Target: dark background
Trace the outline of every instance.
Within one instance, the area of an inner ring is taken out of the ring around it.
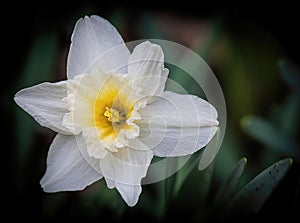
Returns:
[[[221,18],[226,29],[237,36],[246,34],[244,24],[252,24],[270,35],[278,47],[279,54],[288,58],[296,64],[300,64],[299,29],[300,16],[297,5],[287,1],[276,3],[263,4],[259,2],[224,3],[220,4],[216,2],[198,4],[186,1],[180,3],[174,2],[165,5],[160,2],[140,2],[140,4],[129,4],[117,2],[110,4],[99,1],[78,1],[67,4],[62,2],[46,1],[34,3],[26,2],[18,3],[11,1],[2,8],[2,56],[1,117],[4,134],[1,144],[2,151],[1,160],[1,168],[2,176],[1,191],[5,208],[2,216],[7,216],[13,219],[16,218],[50,220],[68,219],[72,218],[82,220],[86,217],[80,211],[78,193],[72,194],[54,216],[48,217],[44,215],[42,192],[38,183],[44,170],[32,172],[32,168],[44,165],[45,155],[53,134],[50,133],[46,141],[43,133],[37,134],[32,144],[34,148],[29,160],[31,167],[22,172],[14,168],[22,168],[17,164],[18,160],[15,156],[16,140],[15,128],[18,124],[14,117],[15,106],[12,106],[10,101],[20,85],[15,84],[21,79],[22,71],[35,37],[38,33],[47,32],[52,29],[59,33],[60,43],[62,48],[69,44],[72,26],[77,19],[86,13],[97,14],[104,17],[108,16],[117,9],[122,11],[127,21],[125,40],[133,40],[139,37],[133,30],[139,19],[145,12],[170,14],[174,16],[197,19],[204,19],[216,17]],[[283,205],[292,201],[299,181],[299,163],[295,162],[291,170],[258,215],[249,217],[249,220],[268,219],[274,220],[279,217],[297,217],[295,212],[289,212],[289,205]],[[269,101],[279,102],[284,99],[285,93],[288,89],[287,85],[280,83],[278,91],[272,89]],[[246,149],[260,144],[242,134]],[[252,162],[259,160],[255,151],[246,152]],[[263,116],[267,115],[265,108],[261,107],[252,110]],[[125,215],[124,219],[135,219],[134,215],[138,214],[129,210]],[[111,208],[106,211],[101,210],[104,216],[115,215]],[[25,178],[25,183],[18,185],[18,178]],[[63,76],[54,76],[53,80],[63,79]],[[226,84],[224,76],[219,78]],[[231,107],[229,107],[229,120],[231,116]],[[97,216],[89,218],[95,222]],[[148,215],[140,213],[140,218]],[[232,126],[239,125],[233,122]]]

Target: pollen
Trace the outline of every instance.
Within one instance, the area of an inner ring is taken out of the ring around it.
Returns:
[[[125,122],[126,120],[126,115],[122,112],[118,111],[117,109],[106,107],[106,111],[104,112],[104,116],[106,116],[108,120],[109,121],[115,124],[121,124]]]

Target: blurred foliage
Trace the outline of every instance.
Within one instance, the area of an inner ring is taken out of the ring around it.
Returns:
[[[43,82],[50,81],[54,66],[55,58],[57,57],[58,43],[57,36],[53,33],[47,33],[39,34],[34,41],[25,63],[18,86],[16,87],[20,89],[25,87],[29,87],[36,84]],[[20,162],[24,161],[29,157],[25,157],[28,155],[31,141],[38,124],[20,108],[18,108],[16,116],[16,122],[18,123],[18,127],[16,129],[16,133],[18,145],[18,155],[20,159]]]
[[[215,73],[223,89],[228,109],[228,123],[225,138],[215,159],[211,163],[201,164],[201,156],[215,157],[213,152],[202,150],[194,154],[189,161],[181,170],[164,181],[149,185],[144,185],[138,204],[132,208],[128,208],[117,191],[107,189],[105,182],[102,180],[79,192],[48,194],[42,192],[39,183],[45,169],[45,162],[49,145],[54,133],[37,125],[32,118],[11,102],[5,102],[5,111],[13,121],[11,141],[12,149],[8,154],[13,158],[8,159],[9,164],[7,174],[9,193],[6,206],[7,212],[11,219],[18,218],[34,220],[83,220],[87,222],[94,222],[106,219],[113,221],[124,221],[142,218],[151,221],[169,221],[184,216],[187,221],[201,222],[218,219],[225,216],[232,218],[245,214],[262,218],[266,216],[270,219],[285,215],[295,216],[299,206],[299,145],[300,75],[297,66],[285,58],[282,48],[268,33],[251,23],[241,20],[228,20],[219,16],[199,18],[182,17],[162,12],[154,13],[147,11],[133,15],[119,8],[106,12],[93,8],[93,5],[83,4],[77,10],[69,11],[62,22],[47,20],[48,27],[29,33],[32,37],[22,67],[12,88],[3,93],[3,97],[12,99],[17,90],[44,81],[54,81],[61,78],[64,68],[66,60],[65,49],[69,46],[72,29],[76,20],[81,16],[94,13],[107,18],[116,26],[126,41],[145,38],[162,38],[188,46],[204,58]],[[174,66],[169,65],[170,78],[184,87],[188,93],[204,96],[202,91],[193,80]],[[18,210],[18,216],[9,214],[13,210]],[[291,167],[291,157],[294,162]]]
[[[298,88],[300,85],[300,72],[296,73],[297,67],[287,60],[280,60],[278,64],[281,76],[293,89],[292,91],[288,92],[284,102],[275,106],[271,109],[269,117],[265,119],[254,115],[246,116],[242,119],[242,127],[248,134],[262,143],[273,152],[287,156],[292,156],[299,162],[300,157],[299,150],[299,142],[297,134],[299,130],[300,98]]]
[[[230,216],[234,216],[244,214],[252,214],[257,213],[276,187],[280,181],[285,175],[291,166],[292,164],[292,159],[288,158],[277,162],[263,171],[252,180],[238,193],[234,197],[230,202],[228,206],[225,206],[225,215],[226,217]],[[235,181],[234,177],[232,181]]]

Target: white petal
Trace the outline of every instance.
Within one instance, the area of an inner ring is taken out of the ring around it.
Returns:
[[[117,183],[115,183],[115,186],[121,195],[123,199],[127,204],[127,205],[131,207],[135,206],[138,201],[140,195],[142,190],[142,187],[139,185],[129,185]]]
[[[79,134],[83,127],[89,127],[94,126],[94,103],[101,88],[103,84],[107,79],[106,75],[99,71],[95,73],[91,74],[87,74],[77,75],[74,79],[68,80],[67,84],[68,90],[68,96],[64,100],[68,103],[68,108],[70,112],[65,115],[63,121],[63,125],[71,131],[75,135]]]
[[[141,130],[139,138],[140,142],[136,143],[136,147],[142,147],[138,144],[143,144],[147,147],[154,150],[154,155],[162,157],[170,157],[187,155],[195,152],[206,145],[214,135],[217,129],[218,124],[217,117],[217,112],[215,108],[206,101],[198,97],[190,95],[182,95],[171,92],[164,92],[163,95],[145,108],[140,110],[142,117],[138,124]],[[131,146],[134,147],[133,143]]]
[[[68,112],[67,103],[62,100],[67,94],[66,81],[62,81],[55,83],[50,83],[46,82],[21,90],[16,94],[14,99],[18,105],[33,117],[39,124],[52,130],[64,134],[70,134],[69,130],[62,126],[62,122],[64,114]]]
[[[125,66],[127,64],[130,53],[122,38],[114,26],[106,20],[100,17],[94,15],[90,17],[86,16],[78,20],[75,26],[71,39],[72,42],[70,48],[67,65],[67,75],[68,79],[71,79],[77,75],[87,73],[88,70],[99,69],[106,72],[113,69],[118,70]]]
[[[45,192],[71,191],[78,190],[82,190],[87,186],[102,178],[102,176],[96,168],[95,170],[92,166],[100,163],[95,159],[93,159],[84,155],[81,151],[86,151],[85,145],[82,137],[76,136],[67,136],[58,134],[54,139],[51,145],[48,153],[47,162],[47,167],[46,172],[40,182],[42,187]]]
[[[142,189],[141,185],[130,185],[118,183],[105,178],[105,179],[107,183],[107,187],[111,189],[116,188],[119,192],[123,199],[127,204],[127,205],[131,207],[135,206],[138,201],[140,195],[142,191]]]
[[[146,176],[147,170],[153,156],[153,152],[151,150],[145,151],[132,150],[127,148],[122,148],[117,152],[107,153],[106,157],[100,160],[100,167],[101,171],[107,182],[108,187],[111,188],[116,187],[120,193],[122,197],[129,206],[135,205],[141,192],[141,179]]]
[[[164,55],[162,50],[159,45],[153,44],[148,41],[142,43],[135,47],[135,48],[130,56],[128,64],[128,76],[131,78],[133,87],[135,86],[141,88],[141,95],[145,96],[160,95],[164,89],[166,80],[168,75],[168,69],[164,68]]]

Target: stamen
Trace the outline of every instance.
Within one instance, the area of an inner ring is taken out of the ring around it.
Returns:
[[[120,124],[125,121],[126,117],[125,114],[120,113],[119,111],[113,108],[106,107],[106,111],[104,112],[104,116],[105,116],[109,119],[107,120],[117,124]]]

